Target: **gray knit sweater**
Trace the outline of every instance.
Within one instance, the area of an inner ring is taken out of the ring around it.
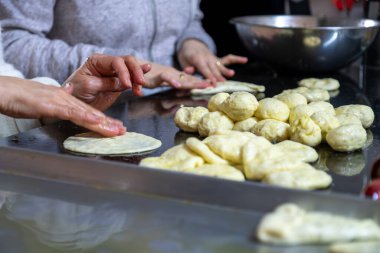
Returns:
[[[199,9],[199,0],[11,0],[0,0],[0,18],[3,29],[3,38],[5,59],[16,66],[26,77],[43,76],[48,76],[62,82],[90,55],[97,52],[115,55],[122,55],[131,54],[139,58],[148,60],[167,65],[173,65],[175,55],[184,40],[194,38],[203,41],[214,52],[215,47],[211,39],[202,28],[200,22],[202,15]]]

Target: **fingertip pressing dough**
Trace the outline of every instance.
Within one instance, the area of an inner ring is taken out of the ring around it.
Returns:
[[[200,107],[183,107],[178,110],[177,111],[174,118],[174,121],[177,127],[186,132],[198,132],[198,125],[202,117],[209,112],[206,108],[202,107],[198,106]]]
[[[305,105],[307,104],[307,100],[304,96],[299,93],[293,92],[295,93],[282,93],[278,95],[274,96],[274,98],[279,100],[286,104],[287,105],[289,109],[291,109],[298,105]]]
[[[261,100],[260,99],[258,107],[255,113],[255,117],[259,118],[260,119],[273,119],[284,122],[288,120],[289,116],[289,108],[286,104],[279,100],[274,98],[265,98]]]
[[[254,134],[265,137],[265,138],[274,143],[289,139],[289,128],[290,128],[289,124],[285,123],[284,122],[272,119],[265,119],[267,120],[262,120],[253,126],[252,131]]]
[[[162,145],[161,141],[146,135],[133,132],[127,132],[123,135],[112,137],[105,137],[93,132],[86,132],[67,138],[63,143],[64,148],[67,150],[83,154],[104,155],[119,155],[119,156],[146,152],[154,150],[158,148]]]
[[[208,109],[210,112],[217,111],[222,111],[221,109],[221,105],[230,95],[230,94],[222,92],[214,95],[209,99],[208,104]]]
[[[335,79],[331,78],[324,78],[320,79],[316,78],[307,78],[299,81],[298,84],[300,86],[309,88],[313,89],[317,88],[319,89],[323,89],[329,91],[331,91],[339,89],[340,85],[339,81]]]
[[[367,128],[371,126],[374,120],[375,115],[371,107],[364,105],[344,105],[346,106],[341,106],[337,108],[336,109],[336,114],[338,115],[343,113],[347,113],[348,114],[353,115],[359,118],[364,128]]]
[[[202,117],[200,122],[198,125],[198,131],[201,137],[202,136],[209,136],[216,133],[216,132],[226,130],[230,130],[234,127],[234,122],[228,117],[223,113],[218,111],[214,111],[216,112],[211,112],[207,113]]]
[[[320,128],[310,117],[305,116],[295,120],[291,125],[290,130],[290,139],[297,142],[314,147],[321,143],[322,137],[321,129]]]
[[[255,96],[249,93],[245,92],[234,92],[221,104],[221,108],[224,113],[235,122],[244,120],[253,116],[258,106],[258,102]]]
[[[328,132],[326,138],[327,143],[335,150],[338,151],[347,152],[363,148],[367,140],[367,135],[366,131],[362,126],[355,124],[349,125],[344,125],[334,129]]]
[[[250,131],[253,127],[258,121],[255,117],[251,117],[247,119],[241,121],[235,122],[234,126],[232,130],[241,131],[241,132]]]

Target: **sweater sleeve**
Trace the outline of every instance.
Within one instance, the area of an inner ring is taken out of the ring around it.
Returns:
[[[177,52],[180,50],[184,41],[190,39],[196,39],[206,44],[211,51],[215,53],[216,53],[216,48],[215,44],[213,40],[206,32],[203,28],[202,25],[201,21],[203,17],[203,13],[201,11],[199,7],[199,0],[191,0],[191,19],[188,26],[186,28],[177,42],[176,48]]]
[[[47,37],[53,25],[55,0],[37,0],[33,1],[15,0],[10,1],[0,1],[0,18],[3,29],[2,40],[3,38],[4,54],[5,60],[13,65],[22,72],[28,78],[39,76],[46,76],[51,77],[57,80],[61,83],[93,53],[104,53],[114,55],[125,55],[130,54],[135,55],[134,50],[117,50],[109,48],[80,43],[72,46],[61,40],[52,40]]]

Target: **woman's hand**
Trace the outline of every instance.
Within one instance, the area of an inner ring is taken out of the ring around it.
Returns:
[[[145,76],[145,81],[144,88],[155,88],[161,86],[170,86],[176,89],[186,89],[201,88],[205,88],[211,86],[211,84],[209,81],[200,79],[196,77],[183,72],[179,71],[174,68],[158,64],[151,63],[151,69]]]
[[[114,103],[122,91],[132,88],[134,94],[138,96],[142,96],[141,86],[145,83],[144,74],[150,70],[151,66],[147,64],[140,65],[134,56],[120,56],[122,57],[98,54],[90,56],[86,62],[67,79],[64,84],[70,83],[73,87],[73,95],[84,102],[102,111],[104,111]]]
[[[215,56],[207,47],[206,45],[201,42],[197,40],[191,39],[193,40],[186,40],[183,44],[180,50],[178,55],[178,59],[185,72],[189,74],[193,74],[196,71],[200,72],[204,77],[214,83],[218,81],[224,81],[226,77],[231,77],[235,74],[233,70],[225,67],[232,64],[245,64],[248,60],[248,58],[234,55],[230,54],[220,59]]]
[[[95,109],[69,94],[73,92],[74,87],[70,85],[60,88],[41,84],[33,81],[10,77],[0,77],[0,113],[13,117],[28,118],[56,118],[64,120],[69,120],[78,125],[106,136],[113,136],[125,133],[126,129],[120,121],[108,117],[101,112]]]

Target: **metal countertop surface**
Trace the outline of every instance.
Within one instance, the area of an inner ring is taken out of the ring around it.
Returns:
[[[249,181],[239,182],[145,168],[136,166],[143,156],[127,157],[79,157],[65,152],[61,146],[66,138],[84,130],[66,122],[59,122],[0,140],[0,252],[205,252],[326,252],[327,245],[291,247],[271,246],[257,243],[254,234],[260,218],[279,204],[286,202],[294,202],[312,210],[327,211],[347,216],[372,218],[380,222],[380,203],[363,198],[362,189],[370,181],[372,164],[380,153],[379,106],[380,90],[376,87],[380,80],[380,71],[371,69],[364,72],[342,72],[319,77],[336,77],[341,83],[340,95],[330,100],[335,106],[357,103],[371,105],[375,112],[375,124],[370,128],[371,144],[362,151],[347,154],[337,153],[323,145],[317,148],[325,162],[320,164],[333,175],[333,184],[331,188],[319,191],[305,191],[286,189]],[[189,134],[178,131],[173,121],[173,113],[179,105],[204,105],[208,102],[169,92],[127,101],[115,105],[106,113],[123,121],[129,130],[146,134],[161,140],[163,144],[161,148],[147,156],[155,156],[188,138]],[[270,68],[254,65],[239,69],[235,80],[248,81],[265,85],[267,89],[266,96],[270,97],[285,89],[295,87],[298,80],[307,76],[274,73]],[[350,77],[356,75],[365,77],[360,80]]]

